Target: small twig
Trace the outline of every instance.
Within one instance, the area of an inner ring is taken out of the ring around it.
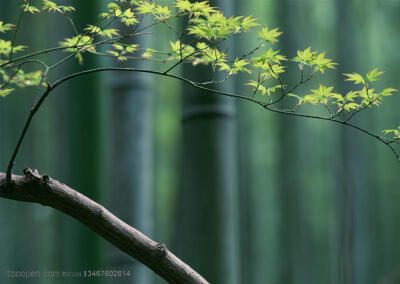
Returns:
[[[261,73],[259,70],[258,75],[257,83],[256,87],[253,92],[252,97],[253,98],[254,98],[259,89],[260,85],[260,81]]]
[[[224,82],[230,78],[231,78],[231,76],[227,76],[223,79],[219,80],[215,80],[215,79],[210,81],[202,82],[193,82],[197,85],[207,85],[216,84],[220,84]]]
[[[35,108],[35,107],[37,103],[37,99],[39,95],[40,91],[40,89],[43,83],[46,79],[49,71],[50,70],[48,66],[43,73],[41,77],[40,81],[38,85],[36,94],[35,94],[33,103],[32,108],[32,109]]]
[[[299,64],[301,73],[300,78],[300,83],[303,83],[304,81],[304,64],[302,63],[300,63],[300,66]]]
[[[283,99],[289,92],[285,92],[285,90],[283,82],[281,78],[273,69],[269,61],[267,61],[268,66],[271,71],[276,77],[279,82],[281,91],[281,96],[274,102],[268,103],[271,105],[277,103]]]
[[[369,100],[368,104],[364,105],[363,107],[359,108],[352,113],[345,121],[347,122],[351,120],[355,115],[367,108],[371,105],[377,101],[379,101],[380,98],[382,98],[382,95],[377,97],[373,100],[371,100],[369,95],[368,92],[368,88],[366,88],[367,94]]]
[[[158,62],[165,63],[169,61],[174,60],[172,59],[151,58],[146,58],[139,56],[130,56],[124,55],[124,59],[125,58],[128,60],[138,60],[154,62]],[[94,54],[100,56],[108,57],[112,58],[116,58],[116,56],[109,54],[97,52],[91,54]]]
[[[183,32],[181,35],[172,25],[171,26],[168,22],[166,18],[163,22],[167,25],[169,29],[173,31],[178,37],[181,41],[182,38],[183,36]]]
[[[22,20],[23,16],[25,12],[25,8],[27,7],[28,3],[27,1],[23,6],[21,11],[19,15],[18,22],[16,26],[12,41],[10,54],[9,59],[9,61],[12,61],[13,57],[13,52],[16,40],[17,34],[19,30]]]
[[[203,52],[201,51],[205,49],[200,49],[202,50],[196,50],[177,61],[177,62],[165,71],[163,72],[162,73],[166,75],[172,70],[183,62],[190,57],[198,53]]]
[[[25,136],[31,124],[33,118],[40,107],[50,93],[52,89],[52,88],[49,84],[47,88],[47,89],[41,97],[38,102],[31,110],[27,120],[14,150],[8,165],[6,173],[6,177],[7,183],[12,183],[11,174],[15,161],[16,157],[18,153]]]
[[[73,29],[75,34],[77,35],[79,34],[77,29],[71,17],[70,16],[69,17],[67,13],[63,12],[62,13],[67,19],[70,23]]]
[[[253,54],[262,47],[264,46],[264,43],[260,42],[257,46],[248,52],[249,53],[241,54],[243,55],[239,57],[239,61],[240,60],[247,58],[247,57],[252,55]],[[230,60],[230,61],[225,62],[227,63],[232,63],[236,61],[234,60]]]
[[[305,80],[299,82],[286,92],[281,95],[278,99],[268,104],[269,105],[273,105],[281,101],[286,95],[291,93],[295,90],[301,85],[305,84],[307,82],[314,76],[315,72],[314,70]]]

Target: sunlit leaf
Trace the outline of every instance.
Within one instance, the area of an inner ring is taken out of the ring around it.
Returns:
[[[277,37],[278,37],[283,33],[277,30],[279,29],[277,28],[270,30],[269,30],[267,26],[265,26],[258,32],[259,38],[271,43],[275,43],[278,42]]]
[[[353,72],[354,73],[350,73],[348,74],[344,73],[344,75],[348,78],[346,79],[344,80],[346,81],[353,81],[355,85],[356,84],[363,84],[363,85],[365,84],[365,80],[360,74]]]
[[[380,76],[385,72],[381,71],[380,71],[376,68],[370,71],[366,74],[366,79],[370,82],[372,83],[373,82],[378,80]]]
[[[13,88],[6,88],[4,89],[0,89],[0,97],[5,97],[12,93],[14,90]]]
[[[12,24],[3,24],[2,20],[1,22],[0,20],[0,31],[1,33],[5,33],[7,31],[13,30],[15,26]]]

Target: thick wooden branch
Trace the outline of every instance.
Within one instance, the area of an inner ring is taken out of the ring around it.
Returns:
[[[0,173],[0,197],[20,201],[38,203],[43,205],[52,207],[69,215],[88,226],[95,232],[132,257],[144,264],[170,283],[208,283],[204,278],[168,250],[164,244],[157,243],[116,217],[102,206],[78,192],[63,184],[45,175],[41,175],[35,170],[26,169],[23,176],[12,175],[13,183],[7,183],[5,173]]]

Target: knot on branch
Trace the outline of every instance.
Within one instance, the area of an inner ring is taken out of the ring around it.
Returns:
[[[47,184],[50,180],[49,176],[45,174],[45,175],[42,176],[43,182]]]
[[[48,184],[48,183],[50,180],[49,176],[45,174],[46,175],[41,176],[37,169],[33,169],[27,168],[23,170],[23,172],[26,178],[30,179],[32,181],[38,182],[42,182],[46,184]]]
[[[167,253],[167,249],[166,245],[162,243],[158,243],[156,246],[156,252],[157,256],[162,257],[164,257]]]
[[[26,178],[32,179],[33,180],[40,181],[41,179],[41,177],[38,171],[36,170],[38,169],[33,169],[33,170],[29,168],[27,168],[23,170],[23,172]]]

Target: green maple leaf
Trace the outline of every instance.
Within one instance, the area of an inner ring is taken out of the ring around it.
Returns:
[[[364,86],[365,82],[365,79],[359,74],[354,72],[352,73],[344,73],[343,75],[347,76],[347,80],[346,78],[345,81],[353,81],[355,85],[356,84],[363,84]]]
[[[261,31],[258,32],[259,38],[260,38],[267,41],[267,42],[274,43],[278,42],[277,37],[278,37],[283,33],[278,31],[278,28],[277,28],[270,30],[269,30],[267,26],[264,26]]]
[[[384,73],[383,71],[379,71],[378,68],[376,68],[370,71],[366,74],[366,79],[370,82],[372,83],[373,82],[378,80],[380,76]]]
[[[0,89],[0,97],[5,97],[7,96],[15,90],[12,88],[6,88],[4,89]]]
[[[2,20],[1,22],[0,20],[0,32],[5,33],[7,31],[8,31],[12,30],[15,26],[12,24],[3,24]]]

